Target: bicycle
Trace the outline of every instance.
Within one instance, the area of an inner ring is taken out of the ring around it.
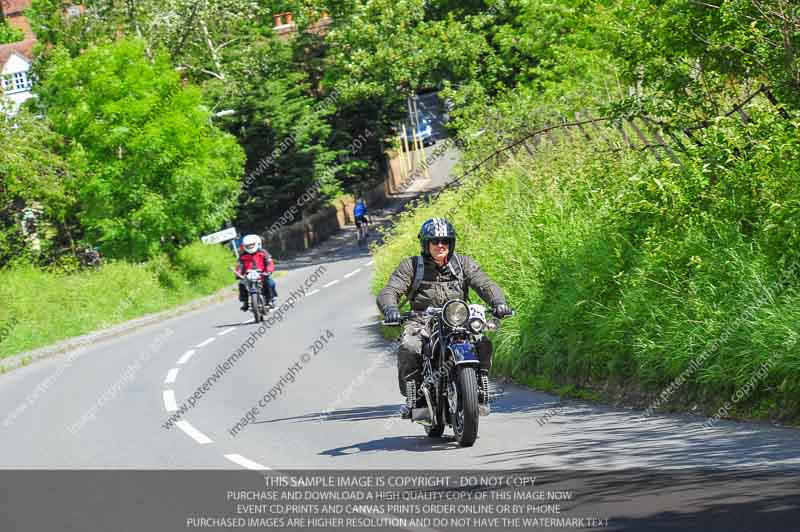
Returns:
[[[368,224],[366,219],[356,220],[357,230],[356,234],[358,246],[363,249],[367,247],[367,242],[369,230],[368,229]]]

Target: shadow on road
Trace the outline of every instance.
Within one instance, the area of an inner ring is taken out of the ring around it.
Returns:
[[[419,435],[399,436],[391,436],[350,445],[326,450],[319,453],[320,455],[336,457],[372,452],[401,451],[423,452],[440,451],[451,451],[460,447],[453,437],[435,438],[430,438],[423,434]],[[421,432],[420,428],[415,425],[413,428]]]
[[[250,317],[245,319],[245,321],[232,323],[218,324],[213,327],[219,329],[224,328],[237,327],[253,325],[257,325],[251,314]]]
[[[390,418],[395,417],[398,409],[397,405],[382,405],[371,407],[360,407],[332,410],[329,412],[320,412],[310,413],[298,416],[257,421],[256,424],[261,423],[270,423],[287,421],[300,422],[345,421],[359,421]]]
[[[547,494],[547,500],[560,500],[558,517],[608,519],[608,530],[653,531],[775,531],[796,530],[800,508],[795,476],[783,473],[768,473],[764,471],[728,471],[716,469],[669,471],[638,468],[619,471],[576,469],[545,469],[537,467],[529,469],[493,470],[483,477],[501,480],[492,487],[485,485],[464,486],[452,481],[447,488],[431,489],[425,491],[438,500],[451,500],[470,492],[472,498],[493,500],[500,493],[510,494],[509,500],[525,500],[520,495],[537,493]],[[522,487],[512,479],[535,479],[529,488]],[[543,517],[534,510],[528,517]],[[485,515],[503,515],[496,510]],[[551,494],[565,494],[551,499]],[[485,493],[484,497],[475,497],[479,493]],[[585,525],[576,528],[593,528]]]
[[[693,416],[659,416],[650,418],[627,411],[596,405],[566,405],[550,406],[553,416],[542,418],[553,437],[543,438],[539,434],[534,441],[503,452],[484,454],[485,463],[502,467],[507,464],[531,466],[554,457],[566,467],[585,467],[588,460],[604,459],[609,463],[619,460],[631,465],[643,465],[654,468],[670,468],[679,463],[684,467],[707,467],[712,464],[727,467],[753,468],[755,464],[768,464],[774,469],[800,471],[800,436],[795,429],[775,429],[766,434],[755,424],[751,430],[740,425],[720,426],[706,430],[699,419]],[[521,405],[519,411],[536,412],[536,404],[527,408]],[[498,400],[498,411],[503,403]]]

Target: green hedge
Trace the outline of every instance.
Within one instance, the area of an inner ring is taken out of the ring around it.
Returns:
[[[497,369],[522,381],[598,389],[635,390],[641,397],[653,399],[672,384],[668,400],[684,406],[698,402],[710,409],[720,405],[744,387],[748,393],[737,401],[735,412],[777,417],[795,417],[800,410],[800,293],[800,137],[795,123],[753,110],[754,122],[745,126],[736,118],[723,120],[700,134],[703,145],[684,157],[685,167],[655,161],[650,155],[638,152],[609,153],[606,146],[569,145],[541,150],[536,156],[509,162],[492,176],[487,176],[470,192],[470,186],[442,195],[436,203],[423,205],[399,219],[395,233],[376,254],[376,291],[402,257],[417,252],[416,233],[421,222],[432,215],[448,215],[459,233],[458,249],[473,256],[506,291],[518,314],[497,333]],[[770,368],[763,379],[756,373],[763,366]]]

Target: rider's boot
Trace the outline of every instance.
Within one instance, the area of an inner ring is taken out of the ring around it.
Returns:
[[[249,311],[249,303],[246,299],[243,303],[242,301],[242,307],[241,305],[240,310],[245,312]]]
[[[423,396],[416,391],[419,389],[417,382],[412,380],[406,381],[406,388],[407,392],[404,404],[401,405],[400,412],[402,419],[411,419],[412,415],[412,408],[423,408],[427,407],[427,403],[424,396]],[[410,398],[417,398],[413,402]]]

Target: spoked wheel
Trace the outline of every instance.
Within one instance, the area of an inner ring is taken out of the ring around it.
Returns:
[[[459,367],[456,376],[456,411],[451,413],[453,427],[456,439],[461,446],[468,447],[473,445],[477,437],[479,417],[478,404],[478,387],[475,369],[471,367]]]
[[[260,298],[258,294],[251,294],[251,309],[254,317],[254,321],[257,323],[261,321],[262,317],[262,310]]]

